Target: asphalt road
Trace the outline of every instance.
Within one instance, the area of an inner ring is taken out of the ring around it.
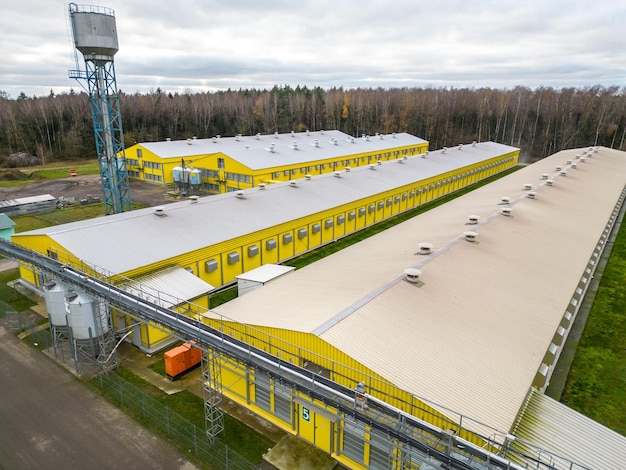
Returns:
[[[49,468],[54,469],[173,469],[190,470],[196,468],[165,442],[148,431],[86,387],[76,378],[48,357],[20,341],[0,324],[0,469],[12,470]]]

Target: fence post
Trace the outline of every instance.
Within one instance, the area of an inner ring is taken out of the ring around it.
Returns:
[[[142,414],[144,419],[146,419],[145,402],[143,393],[141,396],[141,400]]]
[[[194,423],[193,427],[194,445],[195,453],[197,456],[198,452],[197,433],[197,427]]]
[[[229,449],[227,444],[225,447],[225,466],[226,470],[229,470],[229,458],[228,460],[229,454]]]
[[[165,410],[166,408],[166,424],[168,436],[171,437],[170,430],[169,413],[169,408],[166,404]]]

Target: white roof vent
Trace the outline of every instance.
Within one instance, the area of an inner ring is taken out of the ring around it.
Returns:
[[[535,191],[531,191],[527,193],[527,197],[531,199],[536,199],[536,193]]]
[[[510,197],[504,196],[502,197],[501,198],[501,203],[504,204],[509,204],[510,202]]]
[[[265,190],[266,186],[266,184],[265,183],[261,183],[258,186],[260,191],[261,190]]]
[[[447,147],[443,147],[442,151],[440,152],[443,154],[445,154],[447,150]]]
[[[550,179],[549,178],[546,182],[547,185],[549,186],[553,186],[554,182],[554,180]]]
[[[270,145],[269,151],[272,153],[276,152],[275,151],[275,143],[272,142]]]
[[[376,170],[376,165],[372,164],[369,165],[370,170]]]
[[[298,143],[297,141],[293,141],[293,143],[291,147],[292,149],[297,150],[298,148]]]
[[[584,163],[585,161],[586,163],[586,159],[585,157],[581,157],[580,160],[580,162]]]
[[[570,165],[572,164],[572,160],[566,160],[566,165]]]
[[[236,142],[237,141],[241,141],[240,140],[242,136],[242,134],[237,134],[235,137]]]
[[[563,176],[567,176],[567,172],[566,170],[562,170],[561,172],[560,170],[560,175]]]
[[[332,140],[333,145],[338,145],[338,139],[334,138]]]
[[[348,166],[346,166],[345,169],[346,172],[350,172],[351,168]]]
[[[433,243],[423,242],[419,244],[419,253],[423,255],[426,255],[432,253],[433,247]]]
[[[572,163],[571,166],[572,169],[577,169],[577,165],[578,167],[577,163]]]
[[[593,151],[593,153],[598,153],[599,149],[599,147],[595,147]]]
[[[533,185],[531,183],[527,183],[524,185],[524,189],[527,190],[531,190],[533,189]]]
[[[314,144],[315,147],[319,147],[319,139],[315,139]]]
[[[561,171],[562,169],[562,167],[560,166],[556,166],[555,169],[557,171]]]
[[[479,215],[469,215],[468,219],[468,224],[472,224],[473,225],[478,224],[480,217]]]
[[[255,137],[256,137],[257,140],[260,140],[261,134],[259,133],[257,133]]]
[[[324,131],[322,128],[320,131],[321,136],[322,135],[324,135]]]
[[[334,176],[338,178],[341,178],[342,177],[340,172],[339,171],[335,171],[337,172],[334,172]]]
[[[507,217],[511,215],[512,211],[512,208],[508,207],[503,207],[500,211],[502,215],[507,216]]]
[[[404,159],[398,159],[397,162],[403,164],[404,163]]]
[[[549,178],[549,174],[545,173],[543,174],[542,175],[542,179],[547,180]]]
[[[396,138],[396,134],[394,131],[392,134],[392,138]]]
[[[306,133],[306,135],[309,136],[310,134],[310,132],[307,128]]]
[[[197,136],[193,136],[192,138],[193,140],[197,140]]]
[[[305,174],[305,179],[307,180],[311,180],[312,176],[309,174]]]
[[[279,133],[277,131],[274,133],[274,137],[277,138],[279,137]]]
[[[297,182],[292,180],[292,181],[289,182],[289,186],[292,187],[297,187]]]
[[[187,140],[187,144],[190,145],[192,145],[192,139],[188,138]]]
[[[215,143],[217,142],[217,137],[213,136],[215,137],[212,137],[212,142]]]
[[[160,217],[165,216],[165,210],[163,206],[156,206],[154,209],[155,216],[156,215]]]
[[[244,194],[244,192],[240,190],[238,191],[236,191],[236,197],[240,199],[245,199]]]
[[[192,204],[194,204],[198,202],[199,196],[196,195],[192,195],[188,198]]]
[[[370,140],[370,136],[368,135],[366,135],[365,138],[366,141],[369,141]]]
[[[459,143],[458,150],[462,150],[463,146],[462,142],[460,145]]]
[[[292,129],[291,133],[291,137],[295,137],[295,133]]]
[[[422,273],[421,271],[415,268],[408,268],[404,270],[405,278],[408,282],[415,284],[419,283],[419,278]]]
[[[473,231],[465,231],[464,234],[465,239],[470,242],[475,242],[478,237],[478,233]]]
[[[380,165],[378,166],[382,165],[382,161],[380,160],[378,160],[377,163],[377,165]]]
[[[354,144],[356,141],[354,137],[350,137],[350,142]]]
[[[474,148],[477,144],[477,141],[475,140],[473,141],[472,142],[472,146],[474,146]]]
[[[171,138],[169,137],[167,137],[166,140],[166,142],[171,142]]]

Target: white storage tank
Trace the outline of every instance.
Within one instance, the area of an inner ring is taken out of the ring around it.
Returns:
[[[87,340],[100,336],[109,331],[108,310],[104,304],[83,293],[74,292],[66,295],[65,300],[68,321],[68,325],[71,329],[73,338],[77,340]]]
[[[72,290],[69,286],[57,281],[52,281],[44,285],[44,297],[50,325],[56,327],[67,326],[66,307],[65,298]]]

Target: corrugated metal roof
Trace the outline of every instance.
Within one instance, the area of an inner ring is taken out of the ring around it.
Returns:
[[[219,152],[228,156],[254,170],[290,165],[298,165],[333,158],[369,152],[378,152],[393,148],[426,143],[427,141],[406,133],[401,133],[354,138],[340,131],[333,130],[329,131],[303,132],[296,133],[233,137],[226,137],[210,139],[192,139],[184,141],[169,141],[140,144],[145,148],[162,158],[190,158],[189,164],[193,166],[194,158]]]
[[[179,305],[186,301],[190,301],[205,294],[214,288],[214,287],[182,268],[174,266],[139,277],[121,286],[126,291],[167,308]]]
[[[580,150],[565,150],[293,273],[263,288],[216,308],[216,312],[241,323],[312,332],[403,389],[505,431],[510,429],[605,225],[626,182],[626,158],[623,152],[604,148],[563,176],[555,168],[578,155]],[[403,280],[403,270],[412,267],[423,271],[418,286]],[[511,217],[499,214],[502,196],[510,196],[513,207]],[[433,255],[419,255],[419,242],[433,243]],[[476,242],[466,242],[463,233],[469,229],[479,234]],[[536,199],[527,198],[526,183],[536,188]],[[543,172],[555,178],[554,187],[544,185]],[[467,225],[470,215],[480,215],[479,225]]]
[[[11,207],[16,206],[36,203],[41,202],[46,202],[53,201],[57,198],[49,194],[33,196],[0,201],[0,207]]]
[[[624,470],[626,463],[626,438],[555,400],[532,389],[531,394],[520,422],[514,431],[517,440],[510,446],[519,450],[529,452],[528,447],[523,442],[530,442],[544,449],[548,449],[559,456],[566,456],[578,464],[594,470]],[[554,457],[554,468],[561,470],[570,470],[568,463]]]
[[[5,229],[13,227],[17,224],[5,214],[0,213],[0,229]]]
[[[266,264],[259,267],[234,277],[239,279],[262,283],[270,281],[290,272],[295,270],[296,267],[273,264]]]
[[[516,148],[491,142],[484,142],[473,146],[464,146],[462,151],[433,152],[426,158],[410,157],[402,165],[394,161],[385,162],[372,172],[367,166],[355,168],[338,179],[331,174],[316,176],[310,180],[298,179],[295,189],[287,183],[268,185],[264,191],[254,188],[244,191],[244,199],[233,193],[204,197],[194,204],[187,201],[164,205],[164,216],[156,216],[153,208],[132,211],[18,234],[13,237],[45,234],[76,256],[110,272],[123,273],[186,253],[326,210],[427,178],[517,150]]]

